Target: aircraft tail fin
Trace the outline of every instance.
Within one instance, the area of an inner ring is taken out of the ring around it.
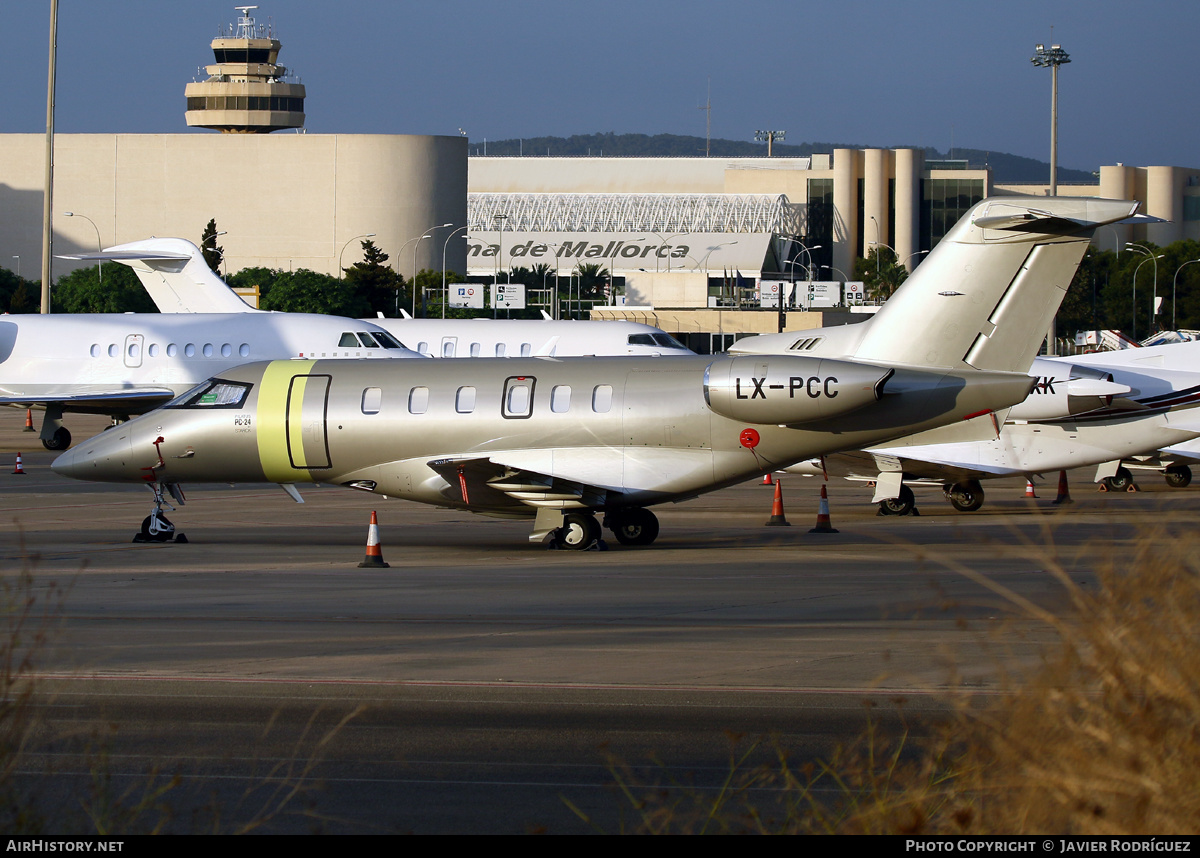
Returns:
[[[1139,204],[1131,201],[1058,197],[1002,197],[983,200],[964,215],[867,325],[852,357],[881,363],[1027,372],[1097,227],[1131,217]]]
[[[132,268],[160,311],[164,313],[238,313],[259,312],[247,304],[210,269],[199,248],[188,240],[177,238],[152,238],[111,247],[97,253],[84,253],[61,256],[67,259],[117,261]]]

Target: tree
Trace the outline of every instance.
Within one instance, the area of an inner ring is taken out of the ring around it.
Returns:
[[[0,267],[0,312],[23,313],[37,312],[40,308],[40,295],[35,295],[34,285],[10,270]],[[36,292],[40,292],[40,283],[38,283]]]
[[[442,305],[444,301],[442,272],[429,269],[423,269],[416,275],[415,280],[419,295],[423,296],[423,302],[427,302],[425,315],[429,317],[441,317],[443,313]],[[475,311],[462,308],[454,308],[446,307],[444,315],[449,318],[470,318],[476,315]],[[445,276],[445,281],[447,288],[452,284],[464,282],[465,278],[453,271],[446,271]]]
[[[52,311],[63,313],[122,313],[126,312],[155,313],[158,309],[131,268],[119,263],[110,262],[104,264],[101,272],[91,265],[76,270],[59,278],[52,291]]]
[[[208,223],[202,235],[200,246],[205,261],[213,272],[220,276],[223,259],[223,247],[215,244],[218,233],[214,217]]]
[[[609,283],[609,272],[602,265],[595,263],[581,263],[574,269],[574,275],[578,277],[580,297],[585,300],[605,300],[605,290]]]
[[[371,315],[370,307],[355,291],[347,281],[306,269],[299,269],[293,272],[275,271],[272,284],[260,299],[260,309],[290,312],[315,313],[346,316],[356,318]]]
[[[370,309],[369,315],[373,316],[380,311],[386,316],[397,316],[397,305],[399,301],[404,300],[405,284],[404,278],[385,264],[390,257],[369,239],[361,242],[364,259],[345,269],[345,280]]]
[[[900,264],[894,251],[889,247],[877,245],[871,248],[866,258],[859,257],[854,263],[854,271],[856,278],[862,280],[867,296],[873,300],[884,301],[893,294],[909,275],[907,269]]]
[[[227,283],[230,288],[251,291],[257,290],[259,307],[263,307],[263,299],[270,289],[280,272],[264,267],[248,267],[228,276]]]

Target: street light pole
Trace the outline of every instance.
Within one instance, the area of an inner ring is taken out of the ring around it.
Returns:
[[[1177,281],[1180,272],[1184,266],[1197,262],[1200,262],[1200,258],[1196,258],[1185,262],[1179,266],[1173,279],[1172,300],[1172,330],[1177,330],[1177,326],[1175,308]]]
[[[94,221],[90,218],[84,215],[75,213],[70,211],[66,211],[63,216],[70,217],[81,217],[89,222],[93,227],[96,233],[97,241],[97,252],[103,252],[102,244],[98,228]],[[97,260],[98,280],[102,285],[102,273],[101,260]]]
[[[342,258],[345,250],[348,245],[357,239],[375,237],[375,233],[356,235],[345,242],[339,253],[339,280],[343,279],[344,270],[342,267]],[[215,240],[215,237],[226,233],[220,232],[211,237]]]
[[[1155,255],[1145,246],[1126,242],[1126,248],[1146,255],[1148,257],[1136,266],[1132,284],[1133,326],[1132,338],[1136,340],[1136,282],[1137,272],[1147,259],[1153,260],[1154,279],[1150,318],[1150,325],[1152,329],[1154,324],[1157,274],[1157,259],[1163,255]]]
[[[452,231],[448,236],[444,244],[442,262],[442,286],[443,290],[442,317],[444,320],[448,301],[448,297],[446,271],[446,262],[447,250],[450,240],[457,233],[469,228],[465,225]]]

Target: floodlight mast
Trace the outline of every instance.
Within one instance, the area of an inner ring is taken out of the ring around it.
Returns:
[[[781,142],[785,139],[786,131],[780,130],[756,130],[755,137],[756,142],[766,142],[768,147],[768,157],[772,157],[773,151],[773,142],[777,140]]]
[[[1036,67],[1050,67],[1052,72],[1052,100],[1051,149],[1050,196],[1057,196],[1057,135],[1058,113],[1058,72],[1059,66],[1070,62],[1069,55],[1058,45],[1051,45],[1048,49],[1042,44],[1036,44],[1035,49],[1035,54],[1030,60]]]

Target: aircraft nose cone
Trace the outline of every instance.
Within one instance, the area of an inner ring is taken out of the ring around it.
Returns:
[[[139,479],[136,466],[132,462],[131,434],[120,425],[83,442],[59,456],[52,464],[52,470],[59,475],[82,480],[105,481],[118,481],[130,479]]]

